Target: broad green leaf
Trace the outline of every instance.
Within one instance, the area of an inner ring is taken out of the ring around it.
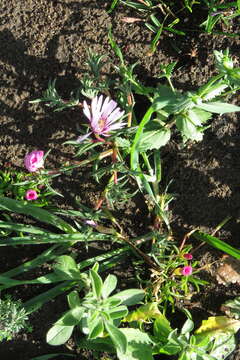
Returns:
[[[137,329],[129,328],[121,328],[122,333],[125,335],[128,341],[126,353],[123,353],[118,350],[117,351],[118,359],[121,360],[153,360],[152,351],[152,342],[148,334]]]
[[[182,115],[178,115],[176,118],[176,125],[181,134],[184,139],[189,139],[197,141],[201,141],[203,137],[203,133],[198,130],[198,129],[193,123],[190,119]]]
[[[51,345],[57,346],[66,343],[71,336],[74,328],[74,326],[65,326],[56,324],[47,332],[46,339],[47,343]]]
[[[90,272],[90,276],[93,292],[95,297],[99,298],[101,294],[103,284],[102,281],[101,277],[99,276],[97,272],[91,269]]]
[[[139,142],[137,145],[137,150],[140,152],[144,152],[148,150],[157,149],[167,144],[170,139],[171,135],[171,133],[170,129],[169,129],[157,126],[159,127],[154,130],[144,130],[140,137]]]
[[[68,326],[72,326],[77,325],[80,321],[82,317],[85,312],[85,308],[80,306],[77,306],[72,309],[66,312],[55,324],[57,325]]]
[[[117,285],[117,277],[114,275],[109,274],[105,280],[103,284],[102,291],[102,297],[105,299],[114,291]]]
[[[215,337],[217,334],[222,333],[236,333],[240,327],[240,320],[237,320],[229,318],[225,316],[217,316],[215,317],[210,317],[206,320],[202,320],[202,324],[194,333],[198,335],[211,336]]]
[[[124,333],[112,324],[108,322],[106,322],[105,325],[105,327],[108,333],[116,347],[119,352],[124,354],[125,352],[126,354],[127,346],[127,339]]]
[[[169,322],[166,317],[162,314],[160,314],[156,319],[154,322],[154,335],[157,339],[157,341],[166,342],[168,337],[172,330],[172,329]]]
[[[206,104],[200,104],[196,105],[196,107],[213,113],[222,114],[232,112],[236,112],[240,111],[240,107],[238,106],[226,103],[218,102],[210,102]]]
[[[147,321],[147,320],[160,317],[162,315],[158,308],[158,304],[156,303],[148,303],[150,304],[143,305],[138,308],[134,311],[129,314],[129,315],[123,320],[127,322],[138,321]]]
[[[115,298],[120,299],[122,304],[128,306],[134,305],[140,303],[140,302],[144,297],[145,294],[143,290],[137,289],[126,289],[128,290],[124,290],[114,295],[112,298]]]
[[[81,302],[77,291],[75,290],[73,291],[67,295],[68,303],[70,308],[72,309],[76,307],[81,305]]]

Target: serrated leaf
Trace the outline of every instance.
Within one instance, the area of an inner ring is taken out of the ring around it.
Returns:
[[[102,291],[102,297],[105,299],[114,291],[117,285],[117,277],[114,275],[109,274],[105,280],[103,284]]]
[[[199,126],[200,126],[212,117],[212,114],[209,112],[205,111],[201,109],[195,108],[188,110],[188,117],[190,118],[194,125]]]
[[[129,322],[136,321],[142,321],[142,322],[155,318],[155,319],[162,315],[158,308],[158,307],[157,303],[151,303],[141,306],[136,310],[130,313],[123,321]]]
[[[169,322],[166,317],[162,314],[160,313],[154,322],[154,335],[157,339],[157,341],[159,341],[166,342],[168,337],[172,330],[172,329]]]
[[[158,149],[163,146],[167,144],[170,139],[171,135],[171,130],[163,127],[161,128],[150,131],[144,131],[141,135],[137,146],[137,150],[140,152],[144,152],[148,150]]]
[[[152,342],[148,334],[137,329],[129,328],[121,328],[120,330],[122,331],[128,340],[128,343],[126,353],[121,353],[118,349],[117,354],[119,360],[153,360],[152,351]]]
[[[200,95],[203,99],[204,101],[208,101],[216,97],[222,93],[228,86],[227,84],[219,84],[212,86],[206,91],[204,95]]]
[[[240,327],[240,321],[238,320],[232,319],[225,316],[218,316],[214,317],[210,317],[206,320],[202,320],[202,324],[195,332],[195,334],[207,336],[211,336],[215,337],[217,334],[222,333],[236,333]]]
[[[46,339],[46,340],[48,344],[56,346],[64,344],[71,336],[74,328],[74,326],[65,326],[56,324],[47,332]]]
[[[180,131],[183,138],[184,139],[189,139],[197,141],[201,141],[203,137],[203,133],[199,131],[197,127],[187,118],[185,116],[179,115],[176,119],[176,125],[179,131]]]
[[[226,103],[218,102],[209,102],[211,103],[204,104],[200,104],[196,105],[196,107],[213,113],[222,114],[227,113],[236,112],[240,111],[240,107],[235,105]]]
[[[119,352],[124,354],[125,352],[126,354],[127,346],[127,339],[123,332],[121,331],[116,327],[114,325],[107,322],[106,321],[105,326],[107,331],[112,340],[116,347]]]
[[[116,137],[114,139],[115,142],[117,147],[125,148],[129,149],[131,145],[129,140],[124,138]]]

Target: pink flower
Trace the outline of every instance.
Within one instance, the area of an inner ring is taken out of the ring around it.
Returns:
[[[187,260],[192,260],[193,258],[192,254],[188,253],[184,254],[183,257]]]
[[[97,223],[93,220],[84,220],[85,224],[90,225],[88,226],[96,227],[97,225]]]
[[[125,111],[121,111],[116,102],[107,97],[103,100],[103,95],[93,98],[90,107],[84,100],[83,105],[83,111],[86,117],[88,118],[92,132],[88,133],[84,136],[80,136],[76,141],[81,142],[84,140],[92,133],[96,136],[102,135],[103,136],[110,136],[110,132],[114,130],[120,129],[127,124],[117,120],[123,116],[124,112]]]
[[[36,191],[32,189],[30,189],[26,191],[25,196],[26,200],[30,201],[32,200],[36,200],[38,197],[38,195]]]
[[[44,161],[43,156],[44,156],[44,152],[40,150],[35,150],[25,156],[24,160],[24,164],[26,168],[29,172],[34,172],[36,171],[44,165]]]
[[[188,276],[192,274],[192,270],[193,270],[191,266],[184,266],[181,272],[183,274],[181,275]]]

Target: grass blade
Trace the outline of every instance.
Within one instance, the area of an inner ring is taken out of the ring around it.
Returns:
[[[218,249],[238,259],[240,259],[240,250],[237,249],[229,245],[225,242],[221,240],[216,237],[206,234],[202,232],[196,232],[191,235],[198,240],[205,242]]]

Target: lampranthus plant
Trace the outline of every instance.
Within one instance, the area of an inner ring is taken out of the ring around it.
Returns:
[[[91,106],[89,106],[85,100],[83,103],[83,111],[89,122],[90,127],[92,131],[83,136],[80,136],[77,140],[79,143],[83,141],[87,138],[93,133],[97,139],[101,141],[100,136],[104,136],[106,137],[110,136],[112,131],[117,130],[123,128],[126,124],[119,120],[124,115],[124,111],[121,110],[116,102],[108,97],[104,99],[102,94],[93,98],[91,102]]]

